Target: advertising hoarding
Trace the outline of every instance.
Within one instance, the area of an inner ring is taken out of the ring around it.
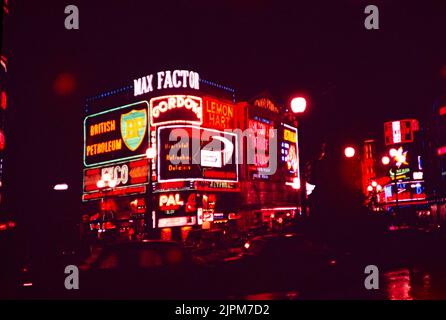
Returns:
[[[238,147],[236,134],[215,130],[193,126],[181,126],[167,126],[158,128],[158,182],[191,180],[198,181],[209,181],[216,180],[232,182],[238,181],[238,167],[237,162]]]
[[[144,156],[148,146],[148,104],[145,100],[87,116],[84,121],[84,165],[87,167],[114,162],[131,159]]]

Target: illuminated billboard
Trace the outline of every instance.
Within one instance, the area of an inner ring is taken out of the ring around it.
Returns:
[[[235,129],[235,107],[232,103],[226,102],[210,97],[205,96],[203,99],[203,127],[206,127],[220,130],[231,129]]]
[[[387,122],[384,125],[385,145],[391,145],[403,143],[410,143],[414,142],[414,133],[419,130],[419,122],[414,119],[408,119],[404,120]]]
[[[236,134],[193,126],[180,126],[166,126],[158,128],[158,182],[192,180],[211,181],[215,180],[233,182],[238,181],[238,174],[237,157],[238,151],[237,138]]]
[[[270,148],[271,150],[270,141],[276,138],[274,128],[275,130],[274,122],[264,118],[254,116],[254,118],[248,120],[248,129],[252,130],[252,144],[247,146],[253,149],[246,151],[254,155],[253,159],[254,163],[249,165],[250,176],[254,179],[270,179],[274,173],[273,168],[270,164]]]
[[[102,179],[106,174],[110,176],[112,180],[116,181],[116,187],[126,187],[148,183],[148,176],[149,172],[148,167],[148,159],[138,159],[117,164],[102,166],[103,167],[84,169],[83,188],[84,193],[96,192],[100,189],[97,185],[97,182]]]
[[[286,184],[291,186],[296,189],[300,189],[300,168],[299,153],[298,136],[298,132],[297,128],[284,124],[283,126],[280,153],[280,158],[284,167]]]
[[[88,167],[103,164],[140,157],[145,155],[148,145],[148,102],[142,101],[87,116],[84,121],[84,165]]]
[[[201,125],[203,121],[203,116],[202,99],[199,97],[187,95],[170,95],[166,96],[156,97],[150,100],[151,120],[151,125],[156,126],[181,122]]]

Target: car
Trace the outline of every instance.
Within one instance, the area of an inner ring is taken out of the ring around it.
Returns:
[[[212,263],[237,254],[241,252],[243,243],[241,239],[243,239],[242,235],[228,232],[226,229],[212,229],[210,230],[196,230],[189,232],[188,236],[185,242],[186,246],[190,249],[193,255],[205,263]]]
[[[222,290],[232,285],[233,291],[227,295],[238,297],[259,292],[279,292],[288,291],[310,287],[317,287],[332,271],[335,267],[337,262],[335,256],[326,246],[308,239],[305,235],[293,233],[285,233],[281,234],[273,234],[255,237],[247,241],[244,246],[244,250],[239,256],[226,259],[221,267],[226,283],[221,285]]]
[[[108,244],[102,248],[98,248],[81,266],[80,285],[81,298],[90,299],[130,299],[134,298],[155,299],[182,299],[200,297],[198,290],[203,282],[200,271],[200,265],[196,264],[187,250],[179,242],[156,240],[143,240],[145,241]]]

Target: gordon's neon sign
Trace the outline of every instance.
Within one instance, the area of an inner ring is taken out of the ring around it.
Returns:
[[[151,125],[156,125],[176,123],[182,122],[201,125],[203,121],[203,116],[202,99],[198,97],[186,95],[171,95],[167,96],[163,96],[150,99],[151,121]]]

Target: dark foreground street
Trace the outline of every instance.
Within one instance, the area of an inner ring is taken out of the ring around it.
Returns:
[[[362,230],[363,237],[356,232],[344,236],[344,240],[336,243],[330,239],[315,238],[310,232],[301,232],[302,228],[294,226],[280,232],[254,236],[245,240],[240,246],[225,247],[220,243],[214,243],[212,249],[199,248],[172,241],[148,240],[98,245],[89,257],[81,259],[75,249],[60,252],[44,263],[26,265],[17,270],[9,287],[2,292],[3,298],[36,299],[186,299],[289,300],[362,299],[373,300],[434,300],[446,298],[446,257],[430,248],[446,244],[446,237],[438,230],[426,230],[406,228],[384,232],[372,239],[368,238],[366,230]],[[64,287],[67,275],[63,272],[67,265],[74,265],[80,268],[79,290],[68,290]],[[366,279],[365,268],[370,265],[376,266],[379,271],[379,289],[366,290],[365,283]]]

